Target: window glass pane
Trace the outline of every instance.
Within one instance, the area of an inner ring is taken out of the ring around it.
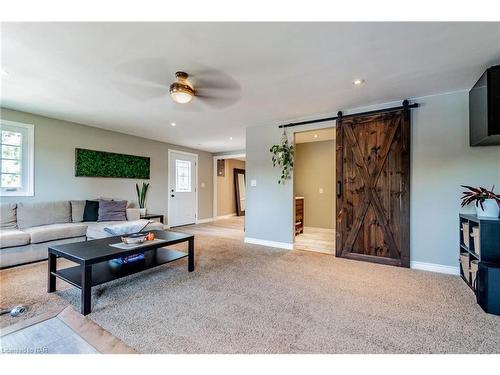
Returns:
[[[21,161],[19,160],[8,160],[2,159],[1,164],[1,172],[4,173],[11,173],[20,174],[21,172]]]
[[[9,131],[5,130],[2,130],[2,144],[12,145],[16,145],[20,146],[22,143],[22,134],[18,132]]]
[[[33,195],[33,172],[34,167],[33,163],[34,143],[33,144],[34,128],[32,124],[25,124],[2,120],[0,123],[0,174],[0,196],[29,196]]]
[[[10,159],[21,159],[22,156],[21,151],[21,147],[19,146],[11,146],[3,145],[2,148],[2,153],[1,157],[3,158]]]
[[[176,192],[191,192],[191,162],[182,160],[176,160]]]
[[[1,174],[1,187],[4,188],[8,188],[21,187],[21,176],[18,174]]]

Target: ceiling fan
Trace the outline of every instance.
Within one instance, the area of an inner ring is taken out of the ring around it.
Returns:
[[[239,83],[230,76],[222,71],[195,63],[190,63],[189,75],[186,71],[176,71],[174,83],[168,78],[172,74],[168,61],[160,58],[134,60],[118,65],[116,70],[131,78],[112,82],[121,92],[136,100],[146,101],[157,98],[164,98],[168,95],[177,110],[193,112],[203,111],[206,107],[217,110],[227,108],[240,100],[242,95]]]
[[[177,80],[170,85],[169,92],[171,97],[174,102],[181,104],[185,104],[190,102],[196,94],[194,89],[192,85],[188,80],[188,74],[182,71],[179,71],[175,73]]]

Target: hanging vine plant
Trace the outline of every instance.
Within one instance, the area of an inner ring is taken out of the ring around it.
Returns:
[[[281,175],[278,181],[279,184],[284,184],[287,179],[290,179],[294,163],[294,145],[289,144],[287,135],[285,131],[284,131],[279,144],[273,145],[270,149],[272,156],[273,167],[277,166],[281,168]]]

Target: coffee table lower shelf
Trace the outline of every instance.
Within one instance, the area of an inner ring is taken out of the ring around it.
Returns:
[[[152,251],[145,252],[145,259],[128,264],[122,265],[108,261],[92,265],[92,277],[91,286],[95,286],[124,277],[152,268],[184,258],[188,257],[188,253],[183,252],[171,249],[162,248]],[[81,282],[82,276],[81,265],[67,268],[57,270],[51,274],[82,290]]]

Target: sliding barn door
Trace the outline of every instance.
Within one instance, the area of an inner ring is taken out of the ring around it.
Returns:
[[[409,114],[400,111],[344,118],[337,121],[337,218],[336,256],[341,257],[374,262],[398,266],[409,267],[409,233],[410,123]]]

